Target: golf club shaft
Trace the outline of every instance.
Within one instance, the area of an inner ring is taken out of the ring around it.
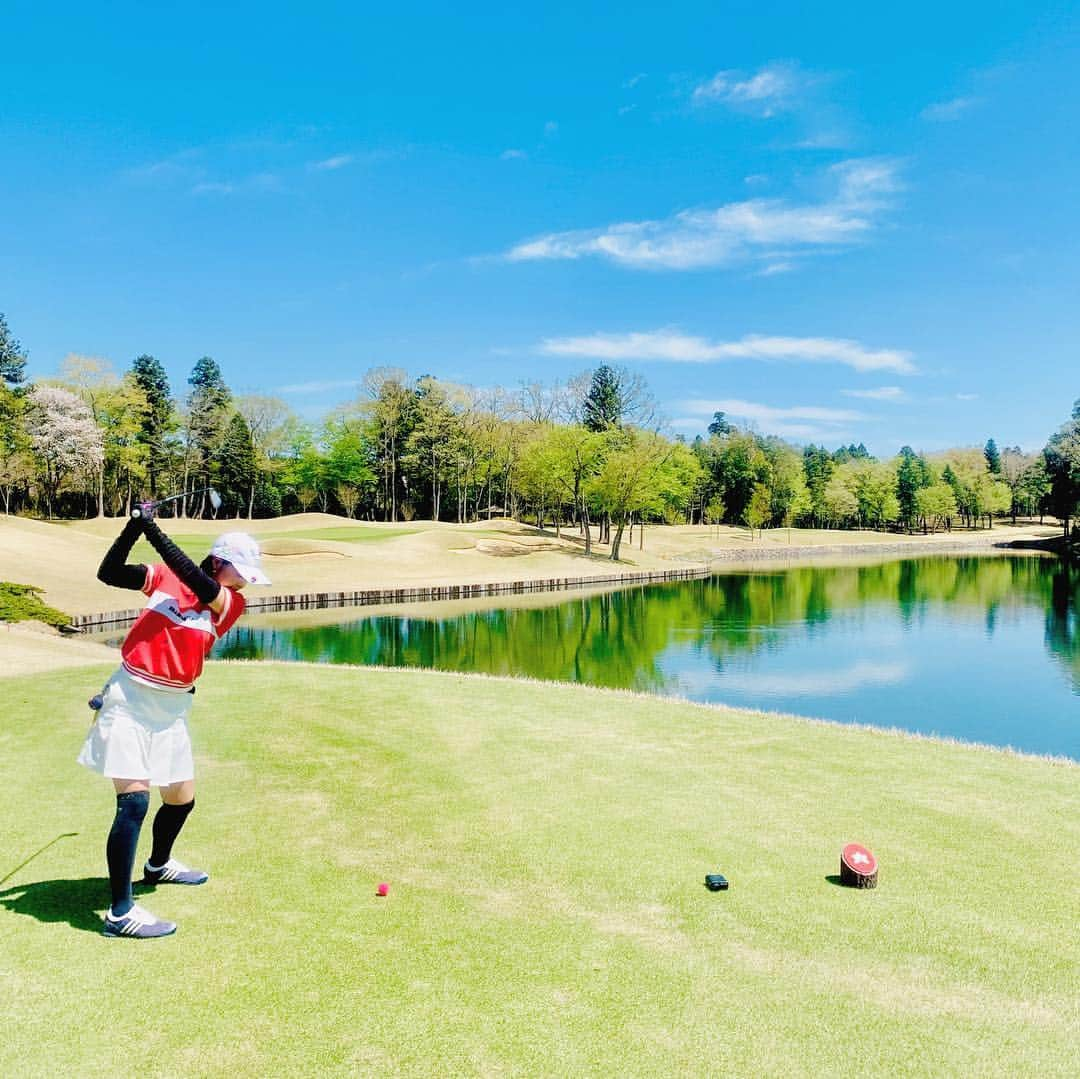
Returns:
[[[151,502],[150,505],[155,509],[160,506],[173,501],[196,495],[204,494],[213,489],[209,488],[182,493]],[[137,507],[130,512],[132,517],[137,518],[141,517],[143,512]]]

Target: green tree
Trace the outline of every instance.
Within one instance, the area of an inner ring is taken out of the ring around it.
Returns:
[[[563,506],[569,504],[571,491],[561,474],[564,463],[555,435],[555,428],[549,424],[537,424],[532,427],[530,435],[522,446],[517,471],[518,487],[524,499],[535,509],[537,527],[542,529],[549,512],[553,516],[558,535],[561,525]]]
[[[942,472],[942,479],[953,488],[959,513],[966,518],[972,527],[977,527],[980,520],[985,516],[991,523],[993,514],[1008,511],[1012,495],[1007,484],[990,472],[985,454],[977,449],[949,450],[935,459],[946,462]]]
[[[310,426],[295,419],[286,422],[283,439],[285,444],[282,474],[282,481],[295,497],[302,511],[307,512],[310,506],[318,499],[325,513],[327,489],[325,457],[317,445]]]
[[[752,497],[755,486],[760,483],[767,483],[771,474],[770,463],[758,437],[751,432],[737,431],[721,439],[710,439],[710,459],[707,465],[710,471],[712,483],[711,490],[723,500],[727,510],[728,520],[737,523],[743,522],[745,511]]]
[[[831,525],[842,525],[858,517],[859,510],[859,502],[855,493],[845,482],[843,475],[837,474],[827,483],[823,496],[823,500],[825,516]]]
[[[10,513],[13,497],[17,500],[19,492],[28,490],[34,476],[34,465],[31,449],[31,440],[25,425],[27,398],[25,394],[13,392],[0,382],[0,494],[3,498],[5,515]]]
[[[255,455],[256,479],[252,486],[248,510],[248,517],[256,516],[255,503],[259,501],[263,510],[260,516],[266,516],[266,508],[276,500],[280,504],[280,491],[276,496],[269,494],[269,489],[275,487],[277,476],[284,468],[290,422],[293,418],[292,409],[278,397],[259,394],[247,394],[237,397],[235,404],[237,410],[247,422]]]
[[[591,485],[593,496],[602,511],[609,516],[616,529],[611,548],[611,560],[618,561],[624,532],[631,515],[649,505],[657,496],[657,485],[661,468],[672,452],[672,446],[659,434],[642,432],[635,428],[613,429],[607,433],[608,445],[600,471]]]
[[[218,460],[223,438],[232,413],[232,395],[224,380],[220,367],[211,357],[203,356],[195,365],[188,382],[192,388],[189,398],[187,445],[189,453],[185,455],[185,492],[192,488],[202,489],[217,483]],[[203,516],[208,499],[203,493],[196,504],[198,516]]]
[[[398,521],[399,507],[408,498],[407,474],[403,473],[401,457],[407,450],[409,436],[415,424],[416,398],[414,391],[407,386],[405,372],[396,368],[379,367],[368,371],[364,379],[364,389],[367,399],[361,408],[368,425],[367,438],[371,445],[381,482],[380,488],[384,519],[391,521]]]
[[[764,483],[758,483],[754,487],[749,501],[744,511],[743,518],[745,524],[751,529],[751,539],[755,529],[760,530],[770,519],[770,507],[771,499],[768,487]]]
[[[449,472],[453,456],[453,446],[457,437],[459,425],[448,386],[428,375],[417,380],[414,424],[406,439],[406,451],[403,457],[403,464],[416,478],[418,488],[422,486],[430,491],[430,515],[432,520],[440,521],[443,493],[449,479]]]
[[[3,314],[0,312],[0,383],[6,383],[10,385],[17,385],[23,382],[25,375],[26,354],[21,345],[12,335]]]
[[[944,527],[957,513],[957,505],[953,487],[948,482],[940,481],[927,487],[921,488],[916,492],[916,500],[917,512],[923,519],[931,524],[931,531],[936,532],[939,527]]]
[[[333,492],[350,518],[354,517],[358,504],[375,488],[376,478],[373,468],[371,448],[365,438],[363,424],[347,418],[340,418],[327,423],[325,437],[327,449],[325,464],[325,483]]]
[[[1028,514],[1039,513],[1041,525],[1046,500],[1051,490],[1051,482],[1047,472],[1046,459],[1043,454],[1038,454],[1025,468],[1021,477],[1019,487],[1019,494]]]
[[[714,436],[721,436],[729,434],[735,429],[727,420],[724,411],[714,411],[713,418],[707,429],[709,435]]]
[[[592,536],[587,495],[590,479],[597,475],[601,466],[606,445],[603,436],[590,430],[580,423],[555,427],[551,435],[554,446],[554,464],[556,477],[562,489],[563,497],[573,506],[584,541],[586,556],[592,551]]]
[[[670,524],[686,520],[689,508],[689,501],[701,482],[703,470],[692,450],[682,442],[669,443],[669,452],[659,464],[655,476],[640,507],[640,521],[657,520]],[[644,534],[642,530],[639,546],[644,547]]]
[[[857,517],[861,526],[883,527],[889,522],[897,520],[900,514],[899,503],[896,494],[896,473],[892,464],[856,456],[850,458],[839,466],[836,474],[856,497],[858,506]]]
[[[852,443],[845,447],[843,446],[832,454],[833,459],[836,463],[840,464],[852,461],[869,461],[873,459],[869,452],[863,443],[856,445]]]
[[[931,484],[932,478],[928,462],[920,455],[916,455],[910,446],[903,446],[900,451],[896,464],[896,493],[899,506],[900,518],[908,528],[912,528],[918,516],[917,495],[918,490]]]
[[[811,444],[804,448],[803,457],[805,479],[811,502],[811,511],[815,521],[820,522],[829,519],[829,512],[826,500],[826,490],[836,466],[832,456],[825,447]]]
[[[258,475],[255,449],[249,426],[244,416],[238,411],[233,413],[223,435],[218,456],[218,486],[222,499],[225,513],[239,517],[246,511],[250,518],[252,511]]]
[[[770,492],[770,521],[789,527],[798,519],[806,515],[811,509],[810,495],[806,484],[803,458],[787,444],[776,438],[768,438],[762,448],[770,463],[768,485]]]
[[[169,456],[168,438],[175,430],[174,409],[167,375],[162,365],[152,355],[142,354],[133,361],[130,372],[135,383],[145,396],[147,408],[141,419],[138,440],[145,448],[148,490],[151,498],[157,497],[162,489],[161,484],[168,466]]]
[[[623,420],[624,406],[622,381],[619,372],[605,364],[597,368],[592,377],[591,385],[583,403],[582,412],[584,426],[590,431],[601,432],[620,426]]]
[[[994,439],[990,438],[986,443],[983,451],[987,464],[988,469],[991,474],[997,475],[1001,473],[1002,469],[1001,455]]]
[[[1070,521],[1077,516],[1080,509],[1080,398],[1074,404],[1071,418],[1050,439],[1044,451],[1045,469],[1050,486],[1049,499],[1053,512],[1062,522],[1065,535],[1069,535]]]
[[[2,313],[0,313],[0,487],[4,500],[5,514],[10,512],[12,497],[18,489],[28,487],[35,473],[30,438],[25,426],[26,399],[22,384],[25,376],[26,353],[12,335]]]
[[[725,507],[721,498],[714,495],[705,506],[703,515],[706,523],[715,526],[717,540],[719,537],[719,527],[723,522],[725,514]]]

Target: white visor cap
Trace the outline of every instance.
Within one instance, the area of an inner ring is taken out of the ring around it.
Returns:
[[[261,567],[261,553],[257,541],[247,533],[239,532],[231,532],[219,536],[215,541],[211,551],[212,555],[233,565],[239,574],[252,584],[267,585],[272,583]]]

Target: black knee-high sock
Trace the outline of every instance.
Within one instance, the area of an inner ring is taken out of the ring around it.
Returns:
[[[125,915],[132,905],[132,873],[140,830],[149,806],[149,793],[145,791],[117,794],[117,806],[114,821],[108,837],[106,851],[112,897],[112,913],[116,916]]]
[[[173,844],[195,804],[194,799],[188,803],[179,805],[162,803],[153,820],[153,847],[149,862],[153,868],[162,868],[170,857]]]

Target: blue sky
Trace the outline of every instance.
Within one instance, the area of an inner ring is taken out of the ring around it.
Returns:
[[[214,355],[236,391],[277,393],[310,418],[352,395],[364,370],[384,364],[481,386],[566,378],[605,359],[642,372],[677,432],[699,433],[714,408],[797,441],[864,442],[877,453],[996,440],[1038,449],[1080,395],[1080,142],[1080,7],[1060,4],[913,4],[877,10],[854,4],[564,5],[471,7],[417,4],[389,14],[386,5],[41,5],[6,3],[0,86],[0,309],[31,355],[31,374],[50,375],[69,351],[107,357],[120,369],[142,351],[160,358],[178,392],[199,355]]]

